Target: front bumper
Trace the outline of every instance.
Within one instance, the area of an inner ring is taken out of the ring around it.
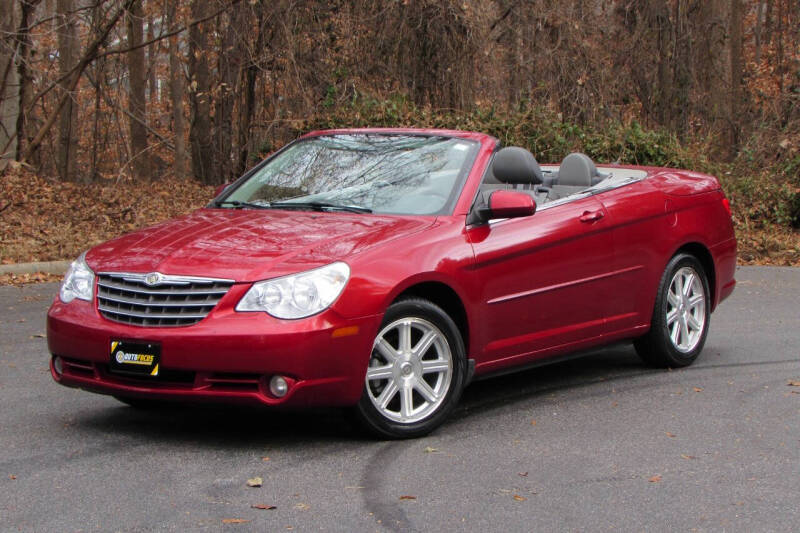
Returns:
[[[78,300],[65,304],[56,298],[47,315],[47,338],[51,355],[51,372],[55,381],[63,385],[110,395],[171,400],[231,402],[294,406],[353,406],[360,398],[372,344],[382,317],[377,315],[352,319],[342,317],[330,309],[318,315],[300,320],[278,320],[264,313],[238,313],[223,301],[236,295],[229,293],[207,317],[195,325],[183,327],[139,327],[110,321],[99,314],[94,303]],[[110,344],[115,340],[158,343],[162,346],[159,377],[122,375],[109,372]],[[270,393],[268,384],[271,376],[282,375],[290,385],[286,396],[278,398]],[[56,371],[53,362],[56,356],[61,358],[61,372]]]

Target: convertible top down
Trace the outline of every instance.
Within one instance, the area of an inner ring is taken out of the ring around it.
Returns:
[[[691,364],[703,349],[713,309],[733,291],[736,249],[729,205],[716,178],[687,170],[596,164],[582,153],[570,154],[558,165],[540,165],[529,151],[519,147],[501,148],[497,139],[481,133],[442,130],[360,129],[315,131],[286,146],[221,191],[209,205],[180,218],[127,234],[92,248],[73,263],[48,313],[47,329],[53,379],[64,385],[112,395],[134,406],[151,406],[165,400],[246,402],[278,406],[346,406],[352,408],[366,428],[385,438],[413,437],[425,434],[444,422],[469,380],[547,361],[609,343],[632,339],[639,355],[650,365],[676,367]]]

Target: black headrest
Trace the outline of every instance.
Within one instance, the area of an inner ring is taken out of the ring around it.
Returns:
[[[494,175],[500,182],[512,184],[541,184],[543,181],[543,175],[540,167],[534,156],[526,149],[518,147],[504,147],[495,154],[492,164],[492,170]]]

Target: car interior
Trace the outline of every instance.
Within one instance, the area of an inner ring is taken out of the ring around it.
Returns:
[[[592,160],[583,153],[572,153],[565,157],[558,167],[541,167],[531,152],[521,147],[504,147],[495,154],[482,183],[480,190],[486,196],[495,190],[517,190],[531,195],[539,206],[546,203],[586,191],[612,176],[611,172],[600,172]]]

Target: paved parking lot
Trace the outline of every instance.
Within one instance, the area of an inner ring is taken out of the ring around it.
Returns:
[[[49,376],[43,316],[58,286],[50,284],[0,289],[0,531],[117,531],[206,530],[257,531],[315,530],[338,531],[559,531],[563,530],[684,531],[797,531],[800,523],[800,387],[788,384],[800,380],[800,268],[740,268],[736,293],[714,313],[705,352],[693,367],[672,372],[643,368],[630,345],[608,348],[577,360],[475,383],[469,387],[454,417],[431,436],[414,441],[378,442],[362,437],[339,410],[281,414],[260,409],[175,407],[153,412],[136,411],[111,398],[60,387]],[[262,488],[247,487],[248,478],[262,477]]]

